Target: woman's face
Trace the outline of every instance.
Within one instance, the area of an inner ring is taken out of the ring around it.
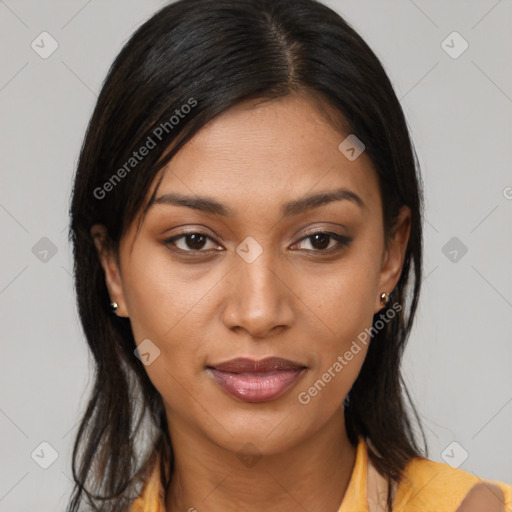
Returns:
[[[111,299],[119,303],[118,315],[129,317],[136,342],[140,344],[147,373],[165,402],[171,433],[187,430],[235,452],[249,441],[262,453],[276,453],[303,442],[339,415],[344,400],[358,374],[371,341],[365,330],[371,328],[373,315],[382,308],[379,294],[392,291],[398,280],[409,233],[409,210],[402,209],[393,240],[385,247],[381,201],[376,174],[365,152],[353,161],[337,148],[348,135],[334,129],[307,98],[291,95],[272,102],[240,104],[207,124],[166,166],[153,203],[145,215],[138,231],[137,219],[120,242],[118,268],[112,255],[101,254]],[[300,368],[265,366],[222,368],[220,364],[240,357],[258,362],[269,357],[284,358]],[[336,200],[305,200],[313,195],[338,193]],[[182,204],[174,204],[172,195],[181,196]]]

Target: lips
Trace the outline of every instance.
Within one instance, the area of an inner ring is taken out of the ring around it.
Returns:
[[[215,365],[210,366],[219,371],[229,373],[234,373],[238,374],[243,373],[265,373],[282,370],[298,370],[306,367],[285,359],[274,357],[270,357],[262,360],[254,360],[247,358],[239,358]]]
[[[289,360],[275,357],[271,357],[261,360],[254,360],[246,358],[238,358],[208,367],[207,370],[224,392],[233,397],[245,402],[263,402],[278,398],[294,385],[307,367]]]

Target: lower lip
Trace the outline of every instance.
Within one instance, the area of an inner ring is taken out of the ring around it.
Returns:
[[[238,374],[232,373],[222,372],[209,367],[209,371],[221,388],[230,395],[244,402],[263,402],[272,400],[280,396],[293,386],[302,374],[305,369],[289,370],[280,370],[263,373],[242,373]]]

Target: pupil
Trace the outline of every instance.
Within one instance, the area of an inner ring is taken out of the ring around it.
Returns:
[[[329,246],[329,236],[325,234],[316,234],[312,236],[313,240],[313,244],[315,247],[315,243],[317,248],[324,249]],[[317,246],[320,245],[320,247]]]
[[[188,240],[187,244],[191,249],[196,250],[201,249],[204,244],[204,236],[200,234],[189,234],[191,235],[187,235],[189,242]]]

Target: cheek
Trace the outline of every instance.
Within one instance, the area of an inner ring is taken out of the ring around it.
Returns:
[[[314,362],[310,377],[301,389],[305,392],[304,402],[316,400],[325,403],[332,403],[332,407],[337,407],[352,385],[358,375],[365,358],[371,338],[367,333],[372,325],[375,303],[375,298],[378,294],[378,288],[380,253],[361,241],[359,247],[342,260],[335,270],[328,274],[319,272],[313,276],[307,274],[298,282],[302,289],[311,290],[307,304],[314,313],[307,316],[311,319],[308,338],[316,341],[308,347]],[[323,395],[319,400],[315,397]]]
[[[145,368],[154,385],[164,397],[174,397],[183,395],[180,383],[192,378],[206,360],[204,337],[200,323],[205,316],[209,297],[208,291],[214,283],[213,277],[200,280],[184,272],[183,266],[170,264],[170,258],[166,251],[155,250],[145,251],[136,248],[133,252],[129,267],[123,278],[124,294],[130,318],[131,327],[137,344],[148,338],[159,350],[159,357]]]
[[[368,251],[353,251],[350,256],[340,262],[335,269],[323,273],[317,271],[316,275],[307,274],[296,281],[302,290],[309,290],[305,303],[315,314],[311,315],[318,328],[325,334],[333,349],[342,349],[343,345],[358,335],[365,328],[371,325],[373,317],[376,297],[378,293],[379,269],[378,254],[372,254]]]
[[[315,424],[322,424],[337,410],[349,392],[363,365],[371,339],[365,330],[371,328],[373,317],[373,294],[368,292],[372,282],[368,283],[363,275],[357,276],[351,274],[344,278],[340,278],[328,288],[319,303],[317,315],[323,319],[310,329],[308,337],[315,341],[308,347],[310,357],[313,362],[309,375],[298,391],[297,400],[306,410],[315,417]]]
[[[145,370],[149,378],[162,397],[166,405],[186,416],[190,406],[190,384],[195,381],[196,373],[205,360],[205,346],[199,342],[197,323],[191,321],[200,303],[201,296],[193,290],[194,286],[182,287],[183,278],[172,273],[165,266],[151,265],[151,261],[147,260],[146,270],[132,276],[133,280],[128,283],[126,297],[132,330],[137,344],[148,338],[156,346],[158,355],[151,364],[145,366]]]
[[[188,268],[183,264],[172,263],[171,256],[165,249],[157,248],[149,244],[140,244],[133,252],[128,270],[123,277],[123,288],[132,327],[136,340],[147,337],[162,340],[172,336],[174,332],[183,328],[184,320],[190,312],[195,312],[201,309],[201,304],[214,281],[213,276],[199,279],[194,273],[193,264]],[[211,280],[212,284],[208,285]]]

